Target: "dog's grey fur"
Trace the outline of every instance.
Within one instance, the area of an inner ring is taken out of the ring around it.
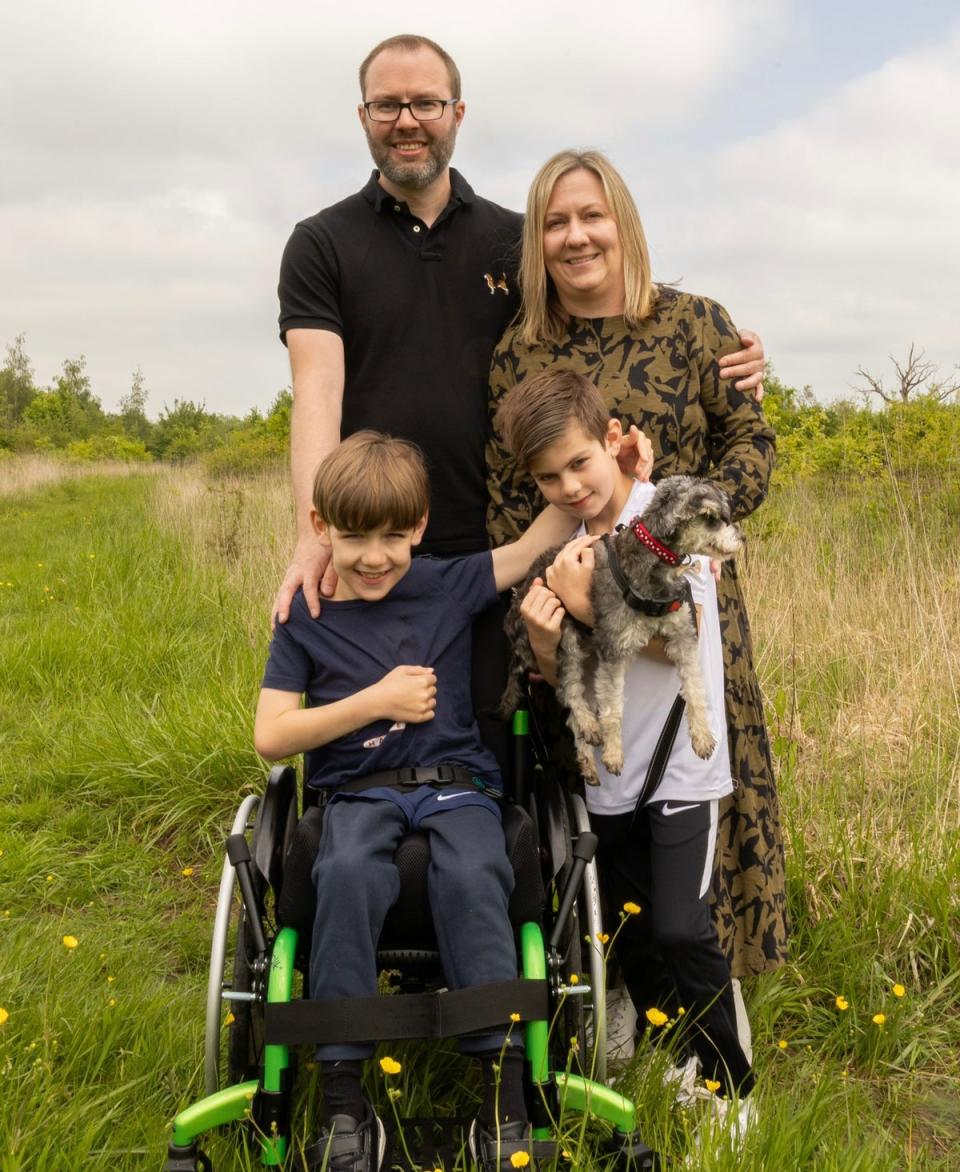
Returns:
[[[602,760],[609,773],[619,774],[623,767],[622,728],[624,681],[627,663],[655,637],[663,638],[665,652],[678,669],[693,748],[701,758],[709,757],[717,745],[709,727],[706,694],[699,663],[697,634],[687,605],[661,616],[649,616],[628,606],[612,574],[604,544],[597,541],[590,593],[595,626],[589,630],[565,616],[557,656],[557,697],[566,706],[582,775],[587,784],[600,784],[591,745],[603,745]],[[721,488],[709,480],[676,475],[663,480],[640,519],[654,538],[678,555],[699,554],[718,560],[730,559],[744,542],[739,526],[732,523],[728,498]],[[628,526],[611,538],[621,570],[636,594],[647,600],[670,600],[680,595],[688,565],[671,566],[644,546]],[[512,647],[511,677],[500,705],[504,717],[517,708],[527,673],[538,669],[519,608],[535,576],[543,579],[558,550],[543,554],[516,593],[504,626]]]

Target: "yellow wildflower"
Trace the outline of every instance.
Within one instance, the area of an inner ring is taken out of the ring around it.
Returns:
[[[650,1024],[656,1027],[663,1026],[668,1020],[668,1015],[657,1008],[653,1007],[647,1009],[645,1014],[646,1018]]]
[[[846,1011],[849,1007],[849,1003],[845,997],[839,994],[835,999],[836,1008],[841,1011]]]
[[[721,1085],[720,1081],[705,1078],[704,1082],[708,1091],[715,1093],[720,1089]]]
[[[117,1002],[116,998],[110,998],[108,1004],[111,1008],[116,1006]]]
[[[63,944],[67,949],[72,950],[78,946],[78,942],[77,938],[71,935],[65,935],[63,938]]]
[[[182,869],[181,874],[186,877],[191,877],[194,873],[194,868],[191,866],[187,866]]]
[[[223,1022],[224,1026],[228,1026],[234,1023],[236,1019],[234,1014],[232,1012],[228,1012],[225,1017]]]
[[[905,986],[899,983],[895,983],[892,987],[893,995],[898,998],[901,998],[905,996],[906,990]]]
[[[46,877],[46,881],[49,883],[54,881],[54,877],[53,874],[48,874]]]
[[[112,984],[115,980],[115,977],[112,975],[108,975],[106,978],[108,984]]]
[[[623,906],[623,911],[628,915],[638,915],[641,911],[641,906],[632,901],[627,901]]]
[[[520,1021],[521,1017],[519,1013],[515,1012],[510,1014],[510,1021],[516,1023]]]
[[[872,1022],[877,1025],[881,1026],[885,1023],[886,1019],[886,1015],[882,1013],[878,1013],[872,1016]]]
[[[528,1152],[519,1151],[513,1153],[510,1158],[510,1163],[513,1168],[523,1168],[528,1166],[530,1162],[530,1156]]]
[[[606,944],[609,940],[609,933],[599,932],[596,936],[597,941],[602,944]]]
[[[569,982],[571,985],[575,985],[579,984],[580,978],[577,973],[571,973],[569,976]]]
[[[777,1045],[780,1050],[786,1050],[789,1044],[786,1039],[782,1039],[778,1041]]]
[[[399,1074],[402,1068],[400,1063],[390,1057],[385,1057],[380,1060],[381,1071],[388,1075],[394,1075]]]
[[[9,1012],[4,1008],[0,1008],[0,1025],[5,1024],[9,1019]]]

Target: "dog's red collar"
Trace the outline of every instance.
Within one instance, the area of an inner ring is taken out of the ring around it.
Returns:
[[[642,523],[638,516],[630,522],[629,527],[639,541],[660,559],[669,565],[674,566],[681,564],[681,557],[664,545],[653,536]]]

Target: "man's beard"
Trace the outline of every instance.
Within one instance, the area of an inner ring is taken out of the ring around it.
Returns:
[[[453,154],[456,137],[455,125],[446,136],[426,139],[428,156],[424,161],[405,163],[393,159],[390,154],[390,144],[375,139],[365,127],[369,148],[374,162],[383,176],[399,187],[414,190],[421,190],[427,187],[445,171]]]

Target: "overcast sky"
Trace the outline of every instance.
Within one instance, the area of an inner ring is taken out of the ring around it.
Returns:
[[[444,44],[461,66],[467,110],[454,162],[481,194],[521,209],[529,180],[547,155],[568,146],[605,149],[632,185],[651,244],[655,276],[722,301],[739,324],[759,330],[780,378],[827,399],[848,393],[859,364],[880,373],[914,341],[949,374],[960,356],[960,29],[953,0],[608,0],[604,3],[508,0],[420,6],[412,19],[393,3],[285,0],[280,6],[237,0],[4,0],[0,24],[0,346],[23,332],[39,383],[49,383],[66,358],[86,354],[95,393],[113,410],[138,365],[146,375],[150,414],[182,397],[234,415],[265,406],[289,380],[286,353],[276,337],[276,280],[280,254],[294,222],[361,187],[371,168],[357,116],[356,66],[374,42],[398,32],[421,32]]]

